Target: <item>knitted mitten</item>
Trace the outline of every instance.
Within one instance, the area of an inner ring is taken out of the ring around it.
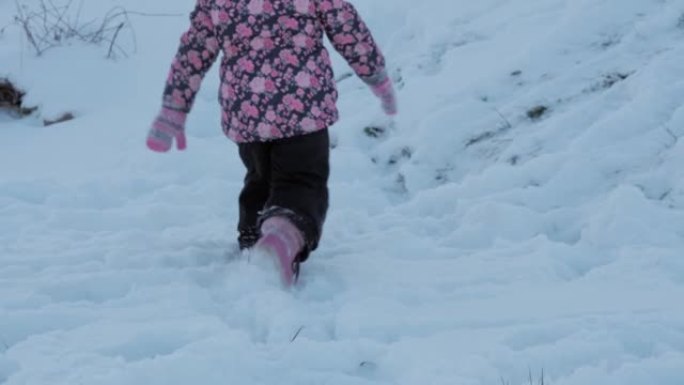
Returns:
[[[397,101],[391,80],[387,75],[381,77],[379,82],[370,84],[371,89],[375,96],[377,96],[381,101],[383,110],[386,114],[391,116],[397,114]]]
[[[178,150],[184,150],[186,147],[186,139],[184,131],[187,114],[183,112],[163,107],[153,122],[148,134],[146,143],[149,149],[158,152],[168,152],[172,146],[174,139]]]

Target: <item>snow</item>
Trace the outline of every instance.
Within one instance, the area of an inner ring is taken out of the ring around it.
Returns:
[[[124,29],[119,40],[128,57],[106,60],[108,47],[73,42],[36,57],[12,20],[15,2],[0,2],[0,77],[7,76],[27,91],[27,105],[39,105],[41,116],[18,119],[0,117],[0,384],[335,384],[526,385],[544,373],[545,384],[680,385],[684,383],[684,197],[684,89],[683,2],[659,0],[425,0],[354,0],[385,51],[398,87],[401,114],[390,123],[371,94],[355,77],[339,81],[341,120],[333,129],[331,207],[322,244],[305,266],[299,287],[283,291],[271,270],[235,253],[236,200],[243,174],[235,148],[219,131],[216,68],[206,79],[188,124],[189,148],[186,153],[152,154],[143,147],[147,126],[157,111],[166,71],[185,23],[191,0],[173,2],[119,0],[108,2],[83,1],[82,20],[101,17],[114,6],[163,16],[129,15],[134,30]],[[76,113],[73,121],[44,128],[41,122],[67,111]],[[386,128],[378,139],[363,134],[369,126]],[[526,113],[539,105],[549,109],[537,120]],[[338,77],[350,71],[338,56],[334,57]]]

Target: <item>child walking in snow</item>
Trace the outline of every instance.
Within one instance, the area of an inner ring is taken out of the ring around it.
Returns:
[[[152,151],[167,152],[175,140],[178,151],[186,148],[185,122],[203,78],[218,56],[222,52],[220,71],[221,82],[219,98],[222,109],[222,127],[225,134],[238,145],[240,157],[247,170],[239,202],[238,241],[241,249],[254,247],[277,259],[285,284],[292,284],[298,274],[299,266],[318,245],[328,206],[329,146],[328,128],[338,119],[336,88],[329,55],[323,43],[324,34],[358,75],[380,99],[385,113],[393,116],[397,111],[393,88],[385,69],[385,60],[366,25],[351,4],[344,0],[197,0],[189,30],[182,35],[179,49],[172,63],[163,96],[162,107],[148,134],[147,145]]]

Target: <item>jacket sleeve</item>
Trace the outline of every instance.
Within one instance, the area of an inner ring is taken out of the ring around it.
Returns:
[[[189,112],[205,75],[217,58],[220,49],[214,26],[206,0],[197,0],[195,7],[190,16],[191,25],[187,31],[182,35],[179,48],[171,66],[167,79],[163,99],[163,106],[185,112]]]
[[[319,4],[319,12],[326,34],[336,50],[340,53],[360,78],[368,84],[372,85],[380,82],[386,77],[384,57],[374,40],[367,26],[351,3],[344,0],[321,0]]]

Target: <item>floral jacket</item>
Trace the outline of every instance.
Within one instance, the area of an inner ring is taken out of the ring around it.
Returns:
[[[222,108],[222,127],[228,137],[237,143],[266,141],[300,135],[327,128],[339,118],[336,106],[337,93],[329,54],[323,44],[324,33],[362,80],[371,85],[383,80],[385,61],[369,30],[353,6],[345,0],[198,0],[191,16],[191,27],[182,35],[180,47],[171,66],[164,93],[164,106],[189,113],[204,76],[221,52],[219,100]]]

